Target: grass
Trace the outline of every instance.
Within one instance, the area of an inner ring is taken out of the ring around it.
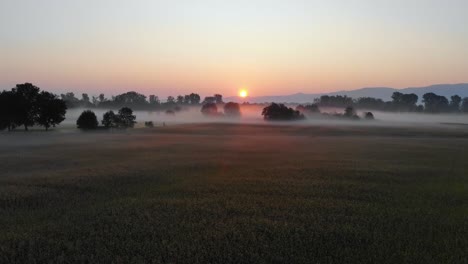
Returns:
[[[203,124],[108,133],[13,133],[0,135],[0,208],[0,263],[69,263],[73,262],[116,263],[467,263],[468,233],[468,133],[460,128],[433,129],[401,128],[278,126]]]

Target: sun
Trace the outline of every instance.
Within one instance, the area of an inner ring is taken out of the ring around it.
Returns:
[[[246,98],[248,95],[248,91],[245,89],[243,89],[239,91],[239,96],[243,98]]]

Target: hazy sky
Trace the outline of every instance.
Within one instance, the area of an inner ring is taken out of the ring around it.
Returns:
[[[16,83],[30,81],[44,89],[59,93],[65,91],[113,94],[132,89],[147,94],[154,93],[162,96],[183,94],[195,91],[205,96],[216,92],[227,96],[236,94],[240,87],[247,86],[251,95],[284,94],[299,92],[319,92],[358,88],[366,86],[390,86],[394,87],[421,86],[438,83],[453,83],[468,82],[468,0],[320,0],[238,0],[234,1],[206,0],[0,0],[0,89],[12,88]]]

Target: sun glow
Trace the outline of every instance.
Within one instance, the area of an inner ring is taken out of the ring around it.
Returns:
[[[246,89],[243,89],[239,91],[239,96],[243,98],[246,98],[248,95],[248,93]]]

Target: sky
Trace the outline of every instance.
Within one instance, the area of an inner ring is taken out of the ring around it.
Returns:
[[[0,89],[10,89],[18,83],[31,82],[43,89],[58,93],[67,92],[113,95],[130,90],[163,96],[197,92],[204,96],[219,93],[228,96],[236,95],[241,88],[246,88],[251,96],[292,94],[297,92],[312,93],[354,89],[364,87],[388,87],[401,88],[434,84],[468,82],[468,0],[284,0],[100,0],[0,0]]]

